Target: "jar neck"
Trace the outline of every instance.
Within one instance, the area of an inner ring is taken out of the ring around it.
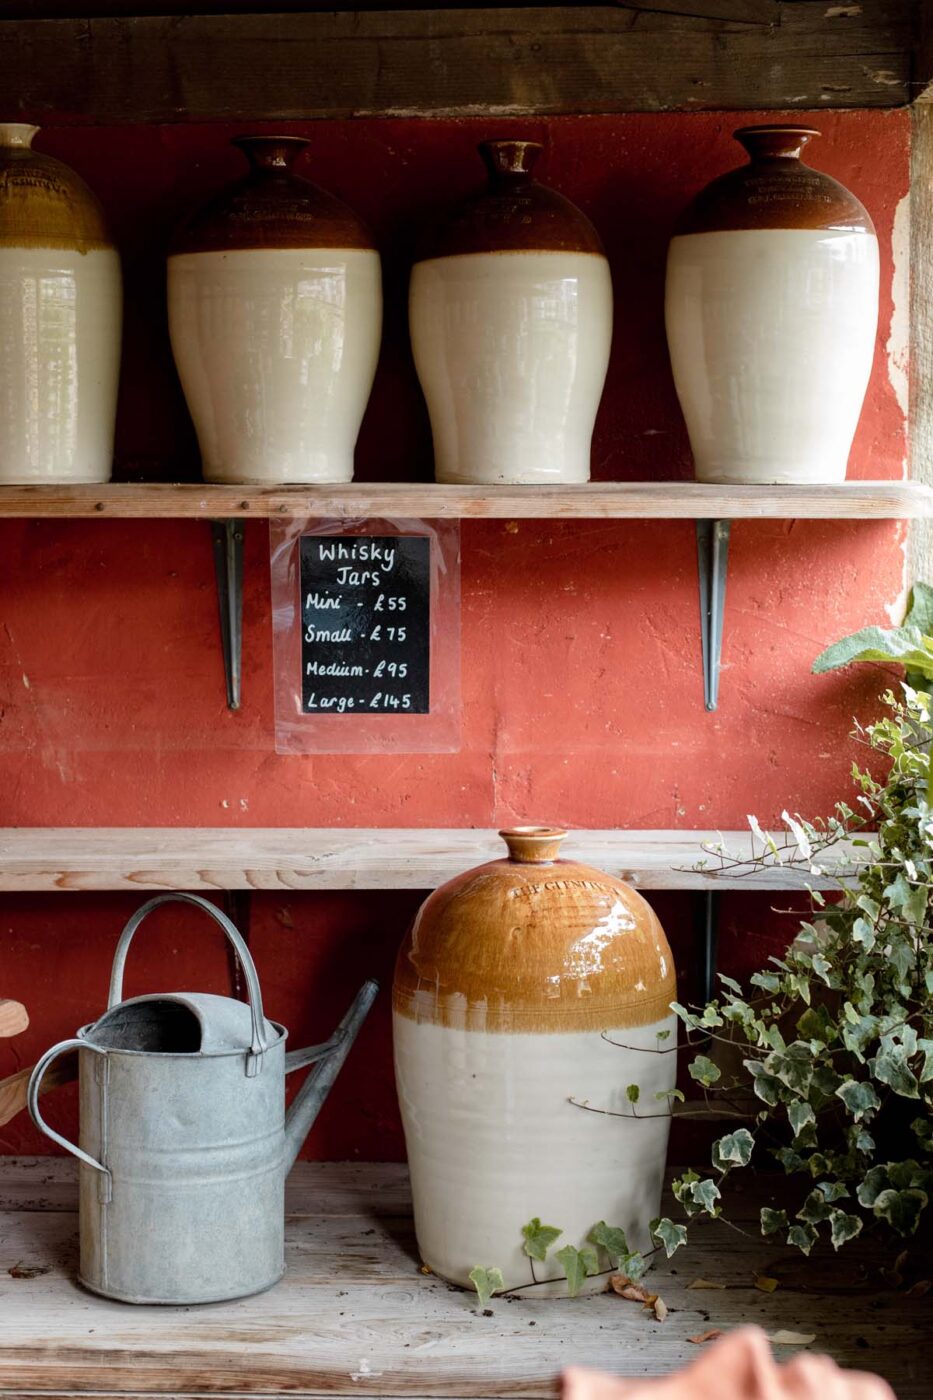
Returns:
[[[10,148],[30,149],[33,139],[40,128],[34,125],[17,123],[0,123],[0,146]]]
[[[733,133],[734,137],[745,149],[753,162],[762,161],[785,160],[799,161],[806,146],[812,137],[821,135],[817,129],[800,126],[761,126],[739,128]]]
[[[511,862],[519,864],[550,864],[558,858],[560,846],[567,834],[565,830],[554,827],[536,827],[530,826],[505,829],[498,832],[508,847],[508,857]]]
[[[543,149],[539,143],[519,140],[494,140],[480,143],[478,149],[487,169],[490,189],[495,192],[519,188],[533,182],[533,169]]]
[[[259,173],[275,175],[282,175],[290,172],[299,154],[308,146],[309,142],[304,138],[288,136],[264,135],[260,136],[242,136],[233,139],[232,144],[241,150],[247,158],[253,171]]]

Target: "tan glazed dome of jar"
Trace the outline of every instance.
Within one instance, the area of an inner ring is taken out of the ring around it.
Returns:
[[[677,993],[672,956],[660,923],[650,905],[625,882],[588,866],[557,857],[566,832],[550,827],[525,827],[501,831],[509,856],[468,871],[439,888],[423,903],[397,961],[394,995],[394,1011],[415,1021],[476,1030],[507,1032],[557,1032],[643,1026],[664,1020]]]
[[[0,246],[72,249],[84,253],[92,250],[109,249],[113,246],[100,203],[82,178],[62,161],[33,149],[31,143],[39,128],[30,124],[0,124]]]

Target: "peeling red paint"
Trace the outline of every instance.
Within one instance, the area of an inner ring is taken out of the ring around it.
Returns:
[[[581,827],[737,827],[750,811],[773,823],[784,806],[817,815],[847,791],[852,715],[871,718],[887,674],[874,669],[814,679],[809,662],[828,641],[884,614],[902,588],[904,525],[894,522],[747,522],[733,528],[720,711],[703,712],[694,536],[691,522],[476,522],[463,525],[463,747],[457,755],[277,757],[274,753],[266,528],[247,528],[243,712],[226,712],[208,529],[195,522],[0,522],[0,774],[7,825],[493,825],[532,818]],[[613,360],[593,447],[596,478],[688,478],[689,454],[667,364],[661,307],[666,240],[678,210],[701,185],[737,161],[734,113],[483,121],[373,120],[282,125],[311,135],[307,172],[345,198],[372,223],[386,258],[386,343],[357,458],[360,479],[429,478],[430,440],[405,334],[405,275],[419,231],[442,205],[480,183],[473,145],[482,136],[523,132],[548,146],[541,174],[580,204],[599,227],[612,261],[617,303]],[[194,443],[168,356],[161,258],[169,225],[185,208],[237,173],[239,158],[225,143],[238,128],[212,125],[45,131],[36,143],[78,167],[103,197],[127,257],[127,340],[117,442],[122,474],[168,479],[195,475]],[[326,1029],[359,974],[361,947],[386,976],[415,896],[294,898],[284,926],[278,899],[257,897],[257,947],[271,1013],[291,1023],[298,1040]],[[0,910],[0,991],[26,1000],[34,1020],[28,1035],[0,1048],[0,1075],[100,1009],[107,955],[133,899],[6,897]],[[904,112],[793,113],[787,118],[821,127],[811,160],[852,188],[873,214],[882,248],[882,298],[876,364],[850,470],[858,478],[902,476],[906,428],[884,362],[891,317],[891,237],[896,205],[908,189],[909,118]],[[319,1156],[399,1155],[385,1007],[377,1013],[314,1137]],[[722,936],[723,969],[739,965],[748,946],[780,947],[787,927],[769,918],[767,897],[746,897]],[[166,966],[195,983],[225,971],[184,940],[176,956],[139,949],[138,983]],[[678,948],[690,946],[690,901],[661,899]],[[0,1130],[2,1150],[36,1148],[27,1124]]]

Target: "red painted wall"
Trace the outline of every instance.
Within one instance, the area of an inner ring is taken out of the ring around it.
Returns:
[[[784,807],[819,814],[847,791],[851,717],[875,713],[878,672],[814,679],[808,665],[826,642],[898,605],[903,579],[905,526],[892,522],[744,522],[733,529],[720,711],[703,711],[693,526],[690,522],[476,522],[463,525],[463,743],[458,755],[276,757],[274,753],[267,533],[259,522],[247,528],[243,712],[226,712],[208,529],[197,522],[0,522],[0,779],[5,825],[493,825],[516,820],[553,820],[575,827],[737,827],[750,811],[773,823]],[[689,478],[690,456],[667,364],[662,315],[665,245],[678,210],[696,189],[739,160],[730,113],[514,120],[326,122],[282,127],[311,136],[306,171],[368,218],[386,258],[386,329],[382,360],[357,455],[359,479],[430,479],[430,438],[406,340],[406,276],[420,228],[442,207],[481,181],[474,145],[483,136],[522,132],[547,144],[541,176],[580,203],[601,230],[612,264],[617,307],[613,358],[594,443],[594,476],[601,479]],[[195,478],[197,451],[167,350],[162,259],[169,228],[186,208],[238,173],[242,162],[226,141],[242,127],[209,126],[45,130],[36,143],[79,168],[105,201],[125,255],[128,306],[117,447],[119,477]],[[336,896],[255,899],[253,936],[271,1014],[290,1024],[298,1042],[327,1030],[365,965],[386,975],[416,896]],[[4,898],[0,904],[0,993],[23,997],[35,1018],[28,1034],[0,1048],[0,1076],[98,1011],[106,984],[106,959],[133,898],[76,896]],[[875,368],[849,471],[857,478],[903,475],[906,425],[888,374],[894,213],[907,192],[909,119],[903,112],[787,114],[823,129],[811,160],[858,193],[876,221],[882,248],[881,312]],[[322,1157],[399,1155],[385,1004],[381,1005],[318,1127],[311,1150]],[[170,915],[136,955],[135,985],[224,985],[225,965],[212,934],[208,952]],[[724,901],[721,966],[732,972],[788,941],[788,924],[769,915],[767,897],[737,896]],[[692,962],[690,900],[669,895],[658,900],[685,972]],[[26,1123],[0,1130],[0,1150],[32,1149],[39,1143]]]

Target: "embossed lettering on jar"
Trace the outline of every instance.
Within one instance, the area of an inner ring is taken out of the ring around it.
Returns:
[[[0,124],[0,484],[100,483],[110,480],[120,360],[122,297],[121,267],[98,201],[80,177],[64,163],[31,148],[36,126]]]
[[[234,140],[251,162],[251,173],[217,197],[176,234],[168,264],[169,327],[175,361],[198,436],[204,476],[209,480],[248,483],[346,482],[352,479],[354,449],[375,373],[381,335],[382,303],[380,259],[367,228],[345,204],[295,173],[292,166],[307,142],[297,137],[253,136]]]
[[[441,887],[423,904],[397,959],[393,1004],[396,1077],[412,1178],[416,1229],[421,1256],[434,1272],[465,1287],[475,1265],[500,1267],[508,1287],[531,1283],[529,1260],[522,1250],[521,1227],[535,1216],[563,1231],[560,1243],[582,1247],[592,1226],[601,1220],[625,1228],[631,1249],[650,1249],[649,1222],[658,1215],[669,1125],[664,1095],[675,1085],[676,1020],[669,1008],[677,993],[671,953],[658,919],[646,901],[625,883],[590,867],[556,858],[565,833],[551,828],[520,828],[503,832],[509,856],[471,870]],[[558,1265],[551,1259],[534,1267],[543,1283],[534,1294],[566,1292]],[[625,1089],[638,1083],[646,1116],[636,1119]],[[605,1288],[605,1274],[587,1280],[586,1291]]]
[[[531,171],[542,147],[526,141],[488,141],[478,147],[489,170],[488,190],[464,204],[428,243],[412,272],[409,313],[413,354],[431,419],[437,480],[460,483],[575,483],[589,480],[592,433],[608,367],[613,309],[610,269],[594,226],[567,198],[533,181]]]
[[[700,481],[755,484],[843,481],[872,366],[878,310],[879,247],[870,217],[856,197],[831,178],[803,164],[800,153],[816,131],[793,125],[743,128],[734,134],[751,156],[750,163],[712,182],[683,213],[671,242],[667,266],[666,323],[673,372]]]

